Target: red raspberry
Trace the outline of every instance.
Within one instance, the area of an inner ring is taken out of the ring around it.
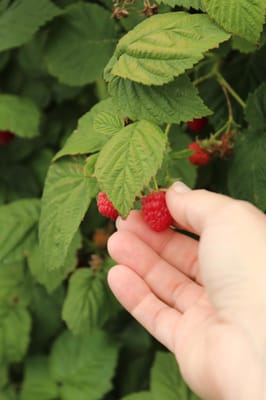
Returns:
[[[10,142],[15,136],[14,134],[8,131],[6,131],[0,130],[0,144],[6,144]]]
[[[208,121],[209,120],[205,117],[197,119],[193,119],[192,121],[187,122],[187,127],[193,132],[200,132],[206,125]]]
[[[118,211],[115,208],[112,203],[108,198],[105,192],[100,192],[98,195],[97,204],[99,213],[108,218],[115,220],[119,215]]]
[[[151,228],[156,232],[160,232],[168,228],[171,224],[173,220],[168,210],[165,198],[165,192],[160,191],[149,194],[146,197],[142,199],[142,210],[144,219]]]
[[[189,144],[188,148],[192,150],[194,150],[194,154],[192,154],[189,158],[190,163],[196,165],[201,166],[205,165],[209,163],[211,159],[211,154],[205,150],[201,149],[199,144],[196,142],[192,142],[194,143]]]

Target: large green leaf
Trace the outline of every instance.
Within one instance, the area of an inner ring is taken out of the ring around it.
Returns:
[[[31,247],[31,243],[35,240],[34,232],[39,218],[40,201],[36,199],[26,199],[24,200],[19,200],[9,204],[0,207],[0,241],[1,245],[0,250],[0,260],[3,264],[11,262],[14,259],[22,259]]]
[[[84,164],[83,159],[75,159],[71,160],[62,160],[54,164],[52,164],[47,175],[42,201],[42,206],[39,227],[40,246],[44,263],[44,267],[48,270],[63,268],[71,243],[88,208],[91,200],[96,194],[97,187],[95,179],[91,178],[85,177],[83,172]]]
[[[135,198],[156,173],[162,163],[166,142],[166,138],[160,128],[156,125],[148,121],[144,120],[128,125],[115,134],[106,144],[101,151],[97,160],[95,168],[95,173],[100,185],[101,189],[107,193],[108,197],[113,203],[122,216],[126,216],[133,205]]]
[[[172,7],[179,6],[181,6],[188,9],[192,7],[192,8],[197,9],[202,9],[202,0],[159,0],[159,3],[162,3],[168,5]]]
[[[81,246],[81,236],[79,231],[77,231],[74,236],[72,241],[68,249],[68,252],[64,264],[59,268],[51,270],[47,269],[44,259],[43,259],[40,247],[37,243],[31,250],[29,254],[28,261],[29,266],[31,273],[39,283],[41,283],[47,290],[50,293],[56,289],[62,282],[67,276],[70,272],[74,270],[77,264],[77,251]]]
[[[256,127],[252,127],[252,130],[247,132],[242,132],[237,145],[234,150],[234,155],[231,163],[229,167],[228,178],[228,186],[230,194],[235,197],[240,199],[249,201],[253,203],[264,211],[266,210],[266,165],[265,161],[266,143],[265,139],[266,129],[263,132],[257,133]]]
[[[72,336],[70,332],[64,332],[56,341],[52,350],[50,367],[52,376],[59,386],[60,398],[63,400],[81,400],[85,399],[96,400],[102,399],[104,394],[108,392],[112,387],[111,380],[115,371],[118,354],[118,346],[104,333],[100,331],[96,331],[93,335]]]
[[[189,390],[182,378],[179,371],[174,355],[170,353],[161,352],[157,352],[155,359],[154,364],[151,370],[151,392],[153,400],[160,400],[164,399],[171,400],[189,400]]]
[[[265,15],[266,5],[265,0],[229,0],[225,1],[217,0],[202,0],[203,5],[208,14],[212,18],[226,30],[252,42],[256,42],[259,38],[261,32],[265,21]]]
[[[29,314],[25,307],[18,304],[14,304],[10,306],[6,305],[0,305],[0,363],[18,362],[23,358],[26,352],[29,342],[30,337],[31,319]]]
[[[60,81],[70,85],[83,85],[96,80],[100,76],[105,65],[112,54],[116,43],[116,32],[114,20],[110,17],[110,13],[96,4],[80,3],[67,7],[66,13],[60,20],[56,21],[47,41],[46,55],[48,68],[53,75],[57,77]]]
[[[30,100],[26,98],[13,95],[0,94],[0,129],[4,130],[8,130],[12,132],[17,136],[27,138],[31,138],[39,134],[40,113],[38,109],[34,103]]]
[[[78,270],[71,276],[69,284],[68,293],[64,304],[62,316],[71,331],[75,334],[88,334],[96,328],[100,328],[106,320],[110,316],[111,312],[110,306],[112,302],[110,291],[106,283],[106,274],[102,272],[95,273],[91,270],[93,269],[83,268]]]
[[[58,388],[56,384],[51,377],[49,369],[49,362],[47,357],[43,356],[33,357],[27,360],[25,372],[25,378],[23,382],[20,398],[20,400],[54,400],[58,398]]]
[[[110,81],[109,86],[110,93],[113,97],[113,100],[122,115],[127,116],[132,120],[143,119],[149,120],[158,124],[167,123],[178,123],[190,120],[211,114],[211,112],[204,104],[198,95],[198,91],[192,84],[187,76],[183,75],[171,82],[163,86],[147,86],[125,79],[115,77]]]
[[[246,118],[253,130],[266,130],[266,83],[264,83],[259,86],[255,92],[250,94],[247,100],[245,112],[246,114]]]
[[[199,61],[203,56],[206,51],[218,46],[219,43],[229,39],[229,34],[213,22],[207,15],[191,14],[183,12],[173,12],[154,16],[139,24],[119,41],[114,55],[106,69],[108,73],[148,85],[162,85],[169,82]]]
[[[87,154],[99,151],[108,140],[108,136],[95,130],[94,125],[94,120],[100,112],[114,112],[114,106],[111,97],[98,103],[88,112],[81,117],[78,122],[78,126],[74,133],[69,137],[64,146],[56,155],[53,160],[56,160],[64,156],[69,155]]]
[[[19,46],[27,42],[42,25],[63,12],[50,0],[16,0],[0,17],[0,51]]]

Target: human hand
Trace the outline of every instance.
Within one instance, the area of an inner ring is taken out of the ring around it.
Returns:
[[[110,255],[120,264],[110,270],[108,278],[109,284],[116,297],[129,312],[156,338],[175,354],[184,378],[190,386],[198,395],[207,400],[266,400],[266,218],[264,214],[248,203],[231,199],[227,197],[202,190],[191,191],[180,182],[168,189],[166,196],[167,204],[170,212],[179,226],[200,236],[199,241],[169,229],[160,233],[153,232],[143,220],[141,212],[133,210],[126,220],[118,219],[118,231],[111,236],[108,245]]]

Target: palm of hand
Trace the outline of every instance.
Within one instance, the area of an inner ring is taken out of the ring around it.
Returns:
[[[235,299],[230,299],[231,303],[237,302],[238,290],[234,291],[235,278],[225,281],[216,269],[215,276],[208,274],[208,280],[215,279],[219,283],[212,286],[216,293],[214,298],[211,290],[207,292],[202,284],[201,271],[199,264],[199,256],[203,261],[207,257],[210,268],[213,260],[211,250],[206,253],[205,240],[209,243],[208,249],[216,248],[215,259],[217,261],[217,239],[215,247],[213,232],[206,233],[201,242],[200,247],[198,242],[188,237],[172,231],[166,231],[159,234],[152,232],[143,221],[140,212],[132,212],[128,220],[119,222],[118,231],[111,239],[109,243],[109,250],[112,257],[121,265],[114,268],[109,277],[110,286],[120,301],[145,328],[175,354],[184,377],[190,386],[202,397],[213,400],[223,398],[225,385],[229,393],[235,393],[235,398],[242,395],[238,387],[235,387],[236,376],[243,367],[243,362],[248,363],[254,374],[254,362],[252,353],[247,345],[249,339],[243,327],[236,322],[234,316],[234,310],[228,309],[226,305],[227,297],[234,293]],[[246,399],[253,398],[248,393],[244,388]],[[220,297],[225,298],[225,302],[220,302]]]

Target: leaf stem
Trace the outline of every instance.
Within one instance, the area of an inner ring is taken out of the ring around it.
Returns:
[[[194,86],[196,86],[214,77],[215,75],[216,74],[212,71],[209,73],[204,75],[193,81]]]
[[[173,124],[169,123],[166,125],[165,131],[164,132],[167,137],[171,128],[171,125]]]
[[[230,85],[224,78],[221,74],[218,70],[216,74],[217,80],[220,84],[223,90],[224,90],[223,87],[227,89],[227,90],[231,95],[239,104],[242,108],[245,108],[246,106],[245,102],[240,98],[240,97],[234,90]]]

